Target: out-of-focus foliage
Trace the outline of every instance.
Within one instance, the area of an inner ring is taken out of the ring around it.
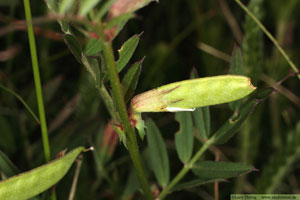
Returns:
[[[234,1],[222,0],[204,1],[190,0],[182,1],[162,0],[158,3],[152,3],[134,13],[139,6],[120,14],[109,10],[112,5],[123,0],[87,0],[80,4],[76,1],[64,0],[62,5],[53,0],[40,1],[35,0],[31,2],[45,104],[51,149],[53,157],[65,148],[72,149],[78,146],[94,146],[96,151],[84,155],[74,199],[137,199],[141,197],[136,174],[133,168],[126,148],[118,142],[117,134],[112,130],[120,125],[111,122],[111,115],[119,116],[111,102],[102,101],[110,92],[109,78],[101,56],[102,47],[93,29],[84,29],[86,22],[83,17],[101,20],[107,38],[113,40],[117,64],[127,103],[133,95],[173,82],[188,79],[193,68],[197,69],[199,77],[229,74],[243,74],[252,78],[258,90],[274,85],[276,90],[269,96],[263,96],[261,103],[254,108],[243,99],[237,102],[201,108],[192,113],[159,113],[143,114],[143,118],[150,118],[154,120],[146,120],[151,126],[146,134],[156,133],[151,137],[139,142],[150,183],[154,192],[159,191],[174,178],[185,162],[190,159],[190,154],[197,151],[207,139],[219,130],[225,123],[231,131],[235,118],[246,117],[244,124],[226,135],[226,140],[233,136],[228,142],[219,146],[214,146],[200,159],[209,160],[219,160],[225,163],[242,162],[246,168],[242,173],[251,170],[249,166],[253,166],[259,170],[235,179],[230,179],[231,184],[222,181],[224,177],[215,177],[211,180],[200,180],[190,172],[170,196],[169,199],[213,199],[214,189],[213,181],[219,181],[219,199],[228,199],[230,193],[299,193],[299,153],[300,93],[299,80],[295,77],[288,78],[281,86],[276,86],[277,82],[290,73],[290,68],[278,51],[257,26]],[[20,171],[26,171],[43,164],[43,149],[39,126],[29,113],[16,97],[0,88],[0,179],[4,179]],[[37,115],[37,110],[27,35],[24,24],[24,14],[22,1],[0,1],[0,44],[0,80],[2,84],[19,94]],[[252,0],[243,2],[248,3],[250,9],[275,37],[295,63],[299,66],[300,36],[300,4],[297,0],[273,1]],[[58,199],[67,199],[72,185],[75,169],[74,167],[56,187]],[[193,149],[186,149],[188,155],[176,155],[180,145],[186,147],[182,138],[175,133],[183,134],[184,129],[188,141],[193,134]],[[157,143],[162,151],[161,157],[154,157],[161,152],[150,151]],[[61,18],[52,16],[49,7],[65,16]],[[242,113],[244,105],[249,105],[246,114]],[[46,199],[47,194],[41,197]]]

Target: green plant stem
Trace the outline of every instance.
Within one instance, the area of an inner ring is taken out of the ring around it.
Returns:
[[[170,190],[185,176],[187,172],[192,169],[194,165],[206,150],[214,143],[215,139],[216,138],[212,137],[210,139],[206,141],[203,145],[193,157],[189,162],[185,164],[183,168],[181,170],[170,183],[160,194],[158,198],[160,200],[164,199]]]
[[[240,7],[254,20],[261,29],[274,44],[277,48],[279,51],[283,56],[291,67],[296,73],[299,73],[299,70],[282,48],[277,41],[272,35],[264,26],[256,17],[240,0],[235,0]],[[298,74],[298,78],[300,79],[300,74]]]
[[[108,72],[110,77],[111,86],[112,88],[113,98],[115,101],[118,113],[119,113],[126,137],[127,146],[132,160],[134,165],[137,172],[138,177],[146,199],[152,200],[153,198],[148,182],[145,175],[144,169],[139,151],[135,134],[134,129],[131,124],[129,120],[127,111],[122,92],[121,86],[118,74],[111,44],[110,42],[105,42],[103,49],[104,57],[107,67]]]
[[[34,35],[32,21],[31,13],[30,4],[29,0],[24,0],[24,6],[27,25],[28,36],[29,40],[30,50],[32,62],[33,72],[36,91],[38,107],[41,126],[42,139],[43,143],[44,153],[46,162],[49,162],[51,158],[49,142],[48,137],[46,120],[43,102],[42,90],[39,72],[39,69],[37,55],[35,40]]]

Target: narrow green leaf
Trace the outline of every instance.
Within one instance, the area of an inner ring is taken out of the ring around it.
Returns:
[[[132,96],[133,95],[136,88],[137,84],[140,74],[142,66],[142,61],[143,63],[144,57],[142,60],[133,64],[127,72],[124,77],[122,81],[122,85],[123,89],[125,102],[128,102],[129,100]]]
[[[70,29],[70,27],[69,20],[68,20],[65,18],[61,20],[58,20],[59,25],[60,23],[61,29],[65,34],[71,35],[69,34],[71,34]]]
[[[226,142],[237,132],[253,109],[267,97],[275,90],[272,88],[267,88],[262,90],[261,90],[254,93],[247,102],[242,105],[238,112],[236,112],[229,118],[227,122],[224,123],[222,127],[217,130],[213,137],[215,137],[215,144],[223,144]]]
[[[6,155],[5,153],[0,150],[0,171],[5,174],[6,177],[10,177],[15,175],[19,173],[20,173],[19,169],[16,167]]]
[[[100,53],[103,47],[101,41],[97,39],[89,39],[89,40],[86,46],[85,45],[85,49],[84,51],[87,56],[92,56],[96,55]]]
[[[96,20],[101,20],[102,18],[108,11],[111,6],[115,1],[116,0],[107,0],[101,7],[97,15],[96,16]]]
[[[176,133],[175,138],[175,142],[177,153],[180,159],[183,163],[186,163],[191,158],[193,150],[194,135],[192,119],[192,115],[191,112],[176,112],[175,117],[176,121],[178,121],[180,128],[178,132]]]
[[[206,139],[209,137],[210,133],[210,115],[209,106],[207,106],[205,107],[197,108],[193,113],[192,111],[192,115],[196,126],[199,134],[201,138]]]
[[[80,44],[75,37],[69,34],[65,34],[64,36],[64,40],[72,53],[75,57],[79,63],[82,63],[82,50]]]
[[[166,147],[160,132],[156,125],[155,124],[151,119],[147,119],[149,120],[146,120],[147,133],[147,137],[149,152],[150,160],[152,169],[158,182],[161,186],[166,186],[169,182],[169,163],[167,151]]]
[[[237,46],[235,46],[232,53],[231,62],[229,70],[229,74],[236,75],[242,75],[246,74],[244,72],[243,64],[244,66],[243,59],[241,49]]]
[[[133,54],[139,42],[140,37],[141,36],[136,34],[130,38],[123,44],[121,48],[118,52],[119,52],[119,58],[116,63],[117,63],[117,69],[119,73],[126,65],[129,61]]]
[[[197,163],[196,163],[192,169],[192,172],[198,177],[204,179],[225,179],[229,178],[236,177],[243,174],[248,173],[255,170],[251,165],[243,164],[244,163],[229,162],[225,162],[205,161],[201,161]]]
[[[53,11],[56,12],[57,8],[56,1],[54,0],[45,0],[45,2],[48,8]]]
[[[231,59],[231,63],[228,74],[237,75],[244,75],[243,60],[241,49],[237,46],[235,46],[233,50]],[[231,108],[234,112],[237,108],[238,109],[242,102],[242,100],[236,100],[238,101],[229,102],[230,109]]]
[[[247,75],[251,77],[254,85],[255,84],[256,85],[263,70],[263,34],[262,30],[260,28],[252,18],[248,15],[246,15],[245,18],[244,28],[245,32],[243,41],[242,45],[242,49],[244,58],[244,65],[247,72]],[[250,0],[248,6],[249,10],[252,11],[255,16],[260,20],[262,20],[263,16],[264,7],[263,4],[264,0]]]
[[[93,58],[90,58],[86,56],[83,53],[82,55],[82,62],[85,67],[92,77],[95,82],[95,86],[100,86],[100,74],[99,65],[97,59]]]
[[[201,185],[217,182],[222,182],[226,180],[222,179],[208,179],[210,180],[204,179],[194,179],[196,180],[189,181],[175,186],[171,191],[177,191],[185,189],[188,189],[201,186]]]
[[[75,0],[60,0],[62,1],[58,4],[60,5],[59,8],[59,14],[63,14],[67,12],[74,4]]]
[[[82,16],[84,16],[91,10],[100,2],[102,1],[100,0],[84,0],[80,6],[79,14]]]

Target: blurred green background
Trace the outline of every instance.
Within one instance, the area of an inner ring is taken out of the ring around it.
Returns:
[[[137,12],[135,18],[129,22],[114,41],[115,51],[131,36],[143,32],[137,50],[129,63],[133,63],[145,56],[139,82],[135,94],[172,82],[189,79],[191,70],[195,68],[201,77],[219,75],[228,73],[232,51],[237,45],[241,48],[244,59],[244,71],[259,89],[275,84],[291,72],[290,67],[272,43],[234,1],[220,0],[205,1],[191,0],[182,1],[176,0],[162,0],[158,3],[153,3]],[[48,20],[36,25],[36,39],[49,133],[52,157],[65,148],[71,149],[80,145],[96,147],[96,153],[85,153],[75,199],[140,199],[139,195],[132,196],[137,182],[133,178],[129,184],[129,175],[132,168],[128,153],[123,145],[117,144],[113,155],[100,164],[96,161],[97,157],[101,158],[101,141],[104,130],[109,120],[109,116],[86,70],[76,60],[63,40],[60,28],[56,21]],[[219,185],[220,199],[227,199],[230,193],[265,193],[274,183],[275,193],[300,193],[299,159],[300,155],[299,79],[293,77],[285,81],[279,89],[254,111],[237,135],[227,143],[218,147],[222,153],[221,158],[226,160],[249,163],[260,170]],[[13,90],[23,98],[33,110],[37,114],[35,93],[27,34],[25,27],[15,25],[25,20],[22,1],[2,1],[0,3],[0,45],[0,83]],[[44,160],[39,126],[25,108],[15,97],[0,88],[0,150],[6,154],[22,172],[42,164]],[[299,66],[300,38],[300,2],[295,0],[275,1],[251,0],[252,10],[283,47],[296,65]],[[173,113],[143,114],[154,119],[161,131],[168,148],[172,178],[180,170],[182,166],[175,154],[174,135],[179,128]],[[213,199],[214,187],[212,183],[204,186],[172,193],[168,199]],[[228,105],[211,106],[211,127],[213,133],[233,114]],[[57,186],[58,199],[66,199],[70,189],[75,166]],[[37,21],[40,17],[46,17],[48,10],[44,1],[31,0],[32,14]],[[145,141],[138,141],[142,152],[146,145]],[[156,183],[153,174],[149,173],[150,183]],[[211,153],[207,153],[204,159],[215,159]],[[199,147],[202,143],[198,142],[195,146]],[[104,170],[109,178],[103,176]],[[87,42],[82,38],[82,45]],[[214,48],[213,52],[206,52]],[[246,4],[250,1],[242,1]]]

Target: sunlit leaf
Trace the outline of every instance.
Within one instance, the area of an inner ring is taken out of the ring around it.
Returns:
[[[119,52],[119,58],[116,63],[117,63],[117,71],[120,72],[126,65],[129,61],[135,51],[136,48],[139,42],[140,37],[141,36],[136,34],[130,38],[123,44],[121,48],[118,52]]]

